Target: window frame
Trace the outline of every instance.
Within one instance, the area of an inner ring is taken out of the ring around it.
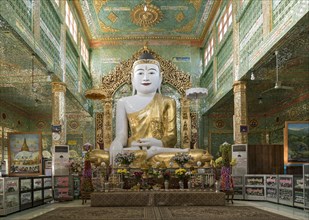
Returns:
[[[88,65],[89,61],[89,52],[88,47],[87,49],[85,42],[84,44],[84,39],[81,37],[80,43],[81,45],[80,51],[81,49],[81,56],[83,57],[84,63],[85,61],[87,68],[89,64]]]
[[[232,5],[232,1],[230,0],[227,4],[225,10],[224,8],[224,13],[222,15],[220,19],[220,21],[218,25],[218,43],[220,43],[224,37],[227,32],[228,28],[230,27],[232,23],[233,13]]]
[[[76,44],[77,42],[77,26],[76,19],[74,17],[69,5],[67,1],[66,0],[65,12],[66,10],[65,17],[65,21],[69,30],[69,31],[73,38]]]
[[[212,36],[208,41],[206,45],[207,45],[204,49],[204,66],[206,67],[209,63],[214,53],[214,39]]]

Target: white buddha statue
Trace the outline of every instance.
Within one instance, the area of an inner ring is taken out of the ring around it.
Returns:
[[[173,148],[177,141],[176,118],[176,103],[174,99],[164,96],[159,93],[162,81],[162,75],[159,62],[153,59],[152,55],[148,53],[143,53],[139,60],[135,61],[133,65],[132,81],[133,91],[133,95],[128,97],[123,97],[117,102],[116,113],[116,137],[110,147],[110,162],[113,163],[116,154],[125,151],[147,150],[146,160],[158,154],[169,152],[169,153],[186,152],[190,149]],[[128,131],[129,127],[131,131],[131,136],[128,138]]]
[[[115,157],[118,153],[126,151],[134,151],[136,158],[134,166],[136,167],[143,166],[148,163],[152,164],[160,163],[168,166],[172,156],[179,152],[188,152],[195,159],[191,163],[205,160],[201,157],[205,154],[202,149],[197,149],[193,150],[187,149],[174,148],[177,141],[176,116],[176,103],[174,99],[164,96],[160,94],[160,89],[162,81],[162,75],[159,62],[153,59],[152,55],[146,49],[139,59],[133,63],[132,81],[133,91],[132,96],[124,97],[118,100],[116,108],[116,136],[110,147],[109,152],[102,150],[96,149],[91,152],[90,156],[93,163],[99,164],[104,161],[106,163],[114,164]]]

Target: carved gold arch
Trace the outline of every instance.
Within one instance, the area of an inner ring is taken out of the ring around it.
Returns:
[[[190,101],[186,99],[185,90],[191,88],[191,84],[190,75],[178,69],[178,67],[169,60],[164,59],[152,50],[145,46],[130,57],[130,59],[121,62],[107,75],[102,78],[102,86],[98,89],[93,89],[86,92],[86,97],[92,99],[98,99],[102,100],[103,108],[103,117],[97,117],[96,120],[103,120],[103,122],[96,122],[96,124],[103,124],[103,128],[97,129],[96,127],[96,146],[102,145],[102,143],[98,144],[98,140],[102,140],[102,129],[104,132],[103,134],[104,148],[108,149],[112,141],[112,124],[113,94],[124,84],[131,84],[131,73],[133,64],[145,50],[152,54],[155,59],[160,62],[161,70],[163,73],[163,84],[168,84],[174,87],[182,97],[181,100],[181,143],[183,148],[190,148],[191,138],[191,124],[190,109],[189,105]]]

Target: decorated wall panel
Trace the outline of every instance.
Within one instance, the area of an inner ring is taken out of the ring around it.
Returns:
[[[73,92],[77,92],[78,90],[78,54],[75,48],[73,43],[68,35],[67,34],[66,41],[66,81],[67,85]]]
[[[54,62],[58,64],[60,61],[60,39],[61,27],[61,23],[60,19],[53,6],[49,0],[45,0],[47,1],[41,1],[40,8],[41,17],[40,22],[40,36],[41,46],[45,49]]]
[[[263,40],[263,22],[262,5],[262,1],[251,1],[248,6],[245,13],[244,13],[239,22],[239,38],[240,46],[239,44],[240,56],[240,72],[243,72],[249,68],[249,57],[254,50],[256,50]]]
[[[297,2],[298,1],[282,0],[273,0],[272,3],[272,15],[273,15],[272,19],[273,23],[273,27],[275,27],[279,24],[281,20],[288,16],[291,16],[291,13],[293,13],[293,10],[291,10]]]
[[[116,67],[120,62],[128,59],[137,51],[142,47],[140,46],[128,46],[123,45],[119,46],[107,46],[103,48],[94,49],[92,53],[91,64],[91,70],[92,68],[94,86],[99,86],[101,81],[101,77],[106,75]],[[197,76],[201,74],[200,52],[198,48],[191,48],[184,46],[160,46],[152,45],[151,48],[164,59],[171,60],[179,69],[192,75]],[[130,74],[130,72],[127,73]]]
[[[32,11],[33,0],[21,0],[19,1],[5,0],[9,3],[13,10],[19,18],[19,19],[30,31],[32,28],[32,19],[33,9]]]

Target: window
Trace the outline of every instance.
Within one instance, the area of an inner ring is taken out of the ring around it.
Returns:
[[[59,6],[59,0],[54,0],[57,5]]]
[[[67,2],[66,3],[66,23],[72,36],[73,36],[74,41],[77,42],[77,25],[72,13],[69,6]]]
[[[220,42],[223,38],[223,37],[227,31],[228,27],[232,24],[232,1],[230,1],[227,5],[225,10],[222,16],[218,26],[218,42]]]
[[[205,47],[204,56],[204,63],[206,67],[209,62],[214,52],[213,39],[212,37],[208,42],[207,47]]]
[[[84,42],[83,38],[81,38],[81,55],[83,58],[85,62],[87,67],[88,67],[89,55],[88,49],[87,48]]]

